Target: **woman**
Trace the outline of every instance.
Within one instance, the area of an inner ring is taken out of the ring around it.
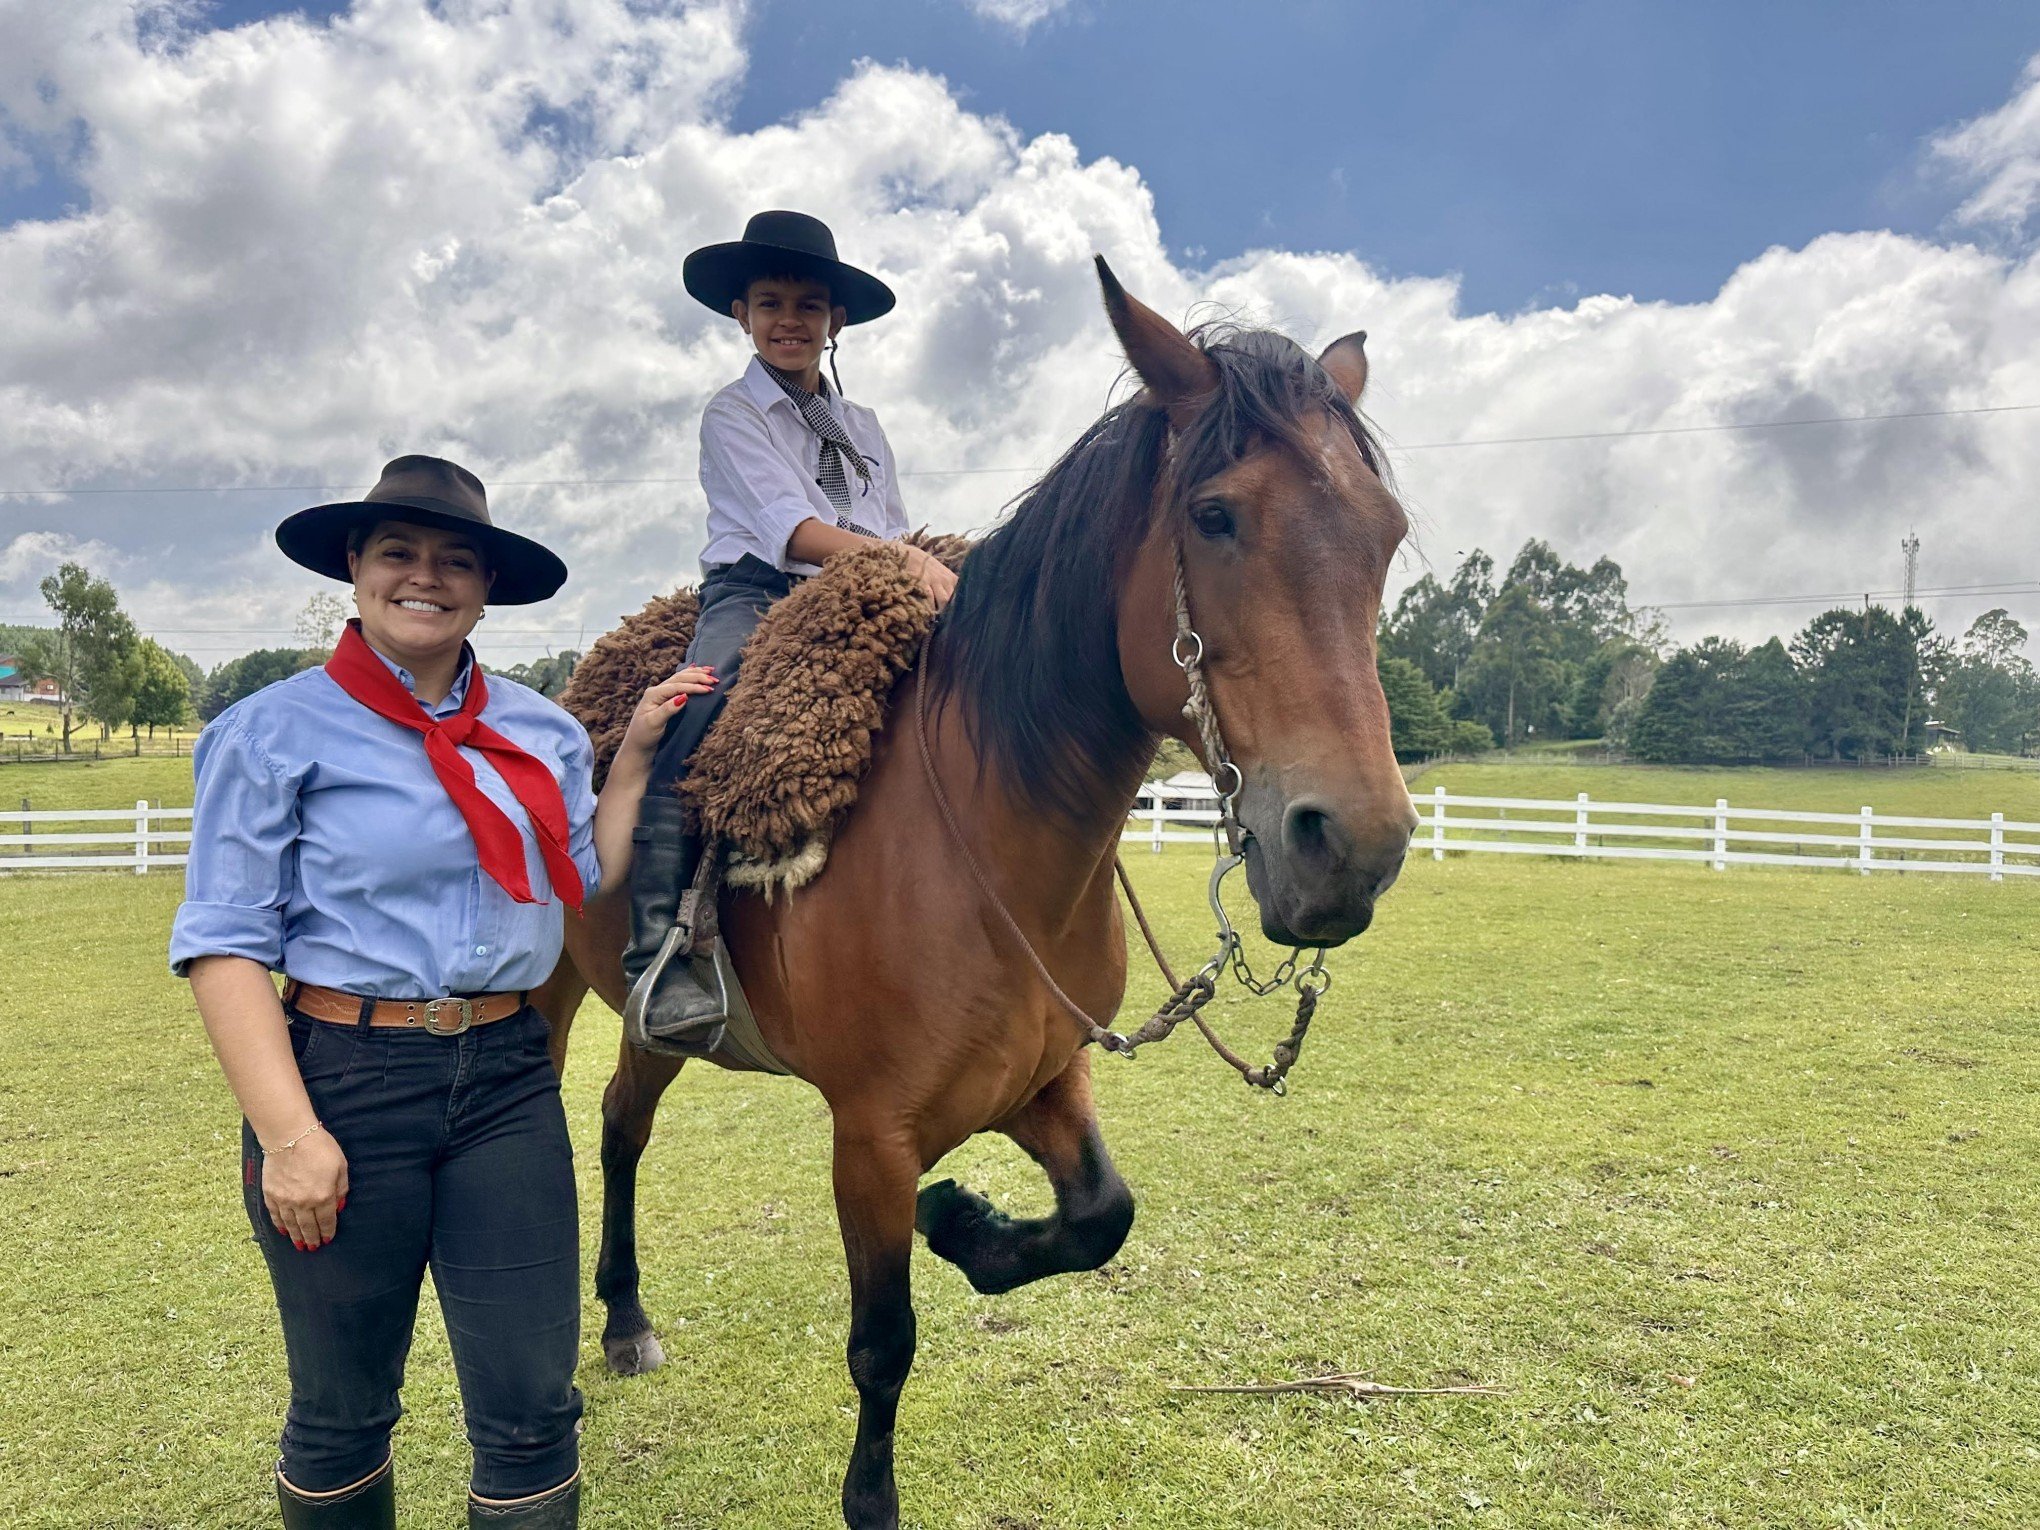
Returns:
[[[701,427],[700,478],[707,506],[707,543],[701,555],[700,615],[687,657],[734,686],[742,649],[768,608],[833,554],[878,539],[900,541],[910,531],[891,448],[873,410],[848,400],[821,373],[844,327],[878,320],[894,307],[894,294],[879,278],[838,258],[833,232],[812,215],[782,210],[757,213],[747,222],[743,239],[697,248],[683,262],[683,284],[696,301],[740,325],[755,352],[743,374],[709,401]],[[631,887],[632,938],[623,963],[632,985],[625,1027],[675,1052],[711,1044],[725,1019],[710,956],[675,960],[692,936],[680,927],[681,896],[692,883],[702,845],[674,788],[719,709],[713,702],[695,710],[658,751],[654,789],[642,798]],[[955,576],[924,549],[906,547],[906,563],[939,608],[955,589]]]
[[[567,574],[550,550],[491,524],[481,482],[453,463],[416,455],[393,460],[364,500],[305,509],[278,527],[277,543],[298,564],[353,585],[357,609],[327,666],[280,681],[223,712],[201,735],[187,893],[171,934],[172,970],[186,976],[243,1118],[244,1200],[277,1293],[292,1387],[275,1484],[290,1530],[388,1530],[396,1524],[390,1438],[423,1274],[430,1268],[448,1325],[474,1455],[469,1525],[555,1530],[578,1523],[578,1237],[570,1144],[542,1016],[524,1001],[559,957],[564,905],[579,910],[585,884],[622,885],[651,756],[670,716],[715,682],[693,667],[645,693],[599,802],[591,800],[591,745],[578,723],[536,692],[481,671],[466,641],[489,601],[516,605],[550,598]]]

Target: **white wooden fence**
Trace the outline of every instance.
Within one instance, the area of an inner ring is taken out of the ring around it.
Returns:
[[[0,872],[24,870],[46,871],[101,869],[128,869],[139,875],[153,868],[180,867],[186,863],[192,808],[157,808],[138,800],[132,809],[63,809],[0,813]],[[91,825],[84,831],[41,826]],[[178,845],[174,851],[158,847]]]
[[[1441,859],[1449,852],[1699,861],[1719,872],[1737,864],[1987,875],[1994,882],[2009,877],[2040,877],[2040,823],[2008,820],[1999,812],[1983,820],[1880,815],[1867,806],[1855,814],[1733,807],[1721,798],[1712,807],[1595,801],[1584,792],[1572,801],[1456,795],[1439,788],[1415,798],[1422,819],[1411,849]],[[129,870],[136,874],[186,863],[192,809],[155,807],[139,800],[132,809],[86,810],[66,809],[0,813],[0,871]],[[1218,800],[1210,788],[1173,783],[1164,792],[1145,790],[1121,838],[1160,850],[1169,843],[1209,843]]]
[[[2008,820],[2001,812],[1979,820],[1878,814],[1868,805],[1855,814],[1733,807],[1724,798],[1706,806],[1594,801],[1584,792],[1571,801],[1460,795],[1438,788],[1414,798],[1422,818],[1411,851],[1429,850],[1435,860],[1453,852],[1702,862],[1719,872],[1736,865],[1988,875],[1989,880],[2040,876],[2040,823]],[[1165,795],[1145,791],[1121,839],[1147,843],[1158,853],[1166,843],[1208,843],[1216,820],[1216,795],[1172,784]]]

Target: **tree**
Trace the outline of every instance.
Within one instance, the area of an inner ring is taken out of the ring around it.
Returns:
[[[565,688],[580,657],[578,651],[566,650],[558,654],[495,671],[510,679],[528,686],[549,698],[557,698]]]
[[[1729,640],[1710,637],[1676,653],[1658,671],[1628,733],[1628,750],[1638,758],[1653,763],[1731,764],[1795,758],[1803,753],[1805,721],[1804,690],[1790,656],[1775,638],[1752,652]]]
[[[1390,715],[1392,747],[1399,760],[1410,761],[1453,751],[1454,725],[1439,705],[1437,696],[1421,670],[1409,660],[1391,657],[1378,660],[1377,669]]]
[[[1859,612],[1839,607],[1817,616],[1792,642],[1790,651],[1807,681],[1810,734],[1816,751],[1836,759],[1859,759],[1918,752],[1924,741],[1925,708],[1918,704],[1924,681],[1923,651],[1931,641],[1931,625],[1914,608],[1897,617],[1886,608],[1873,606]]]
[[[1775,637],[1748,653],[1735,678],[1731,700],[1732,728],[1739,747],[1739,758],[1759,762],[1797,760],[1805,754],[1808,728],[1808,699],[1805,681],[1782,642]]]
[[[296,620],[294,636],[302,649],[331,651],[347,616],[347,608],[341,597],[334,593],[322,591],[310,597]]]
[[[1549,611],[1521,584],[1504,589],[1486,612],[1465,670],[1459,700],[1509,748],[1541,721],[1547,732],[1568,676],[1560,657],[1561,639]]]
[[[1494,600],[1493,559],[1477,548],[1460,565],[1448,587],[1428,573],[1402,592],[1392,615],[1383,622],[1379,646],[1382,657],[1401,658],[1417,666],[1430,686],[1440,691],[1458,686],[1485,611]]]
[[[191,693],[187,675],[173,654],[151,639],[144,639],[141,645],[141,678],[135,694],[131,726],[148,726],[152,739],[157,726],[176,728],[186,724],[192,712]]]
[[[2022,652],[2027,640],[2026,629],[2001,608],[1988,611],[1973,622],[1947,663],[1935,689],[1935,701],[1943,721],[1958,729],[1969,748],[1983,752],[2024,753],[2040,746],[2040,677]]]
[[[1629,734],[1628,749],[1636,758],[1652,763],[1704,762],[1718,758],[1713,737],[1717,730],[1721,664],[1732,661],[1730,653],[1736,646],[1708,640],[1721,646],[1713,649],[1698,645],[1677,651],[1659,670]]]
[[[182,652],[169,651],[171,658],[185,678],[189,695],[195,707],[205,688],[206,674],[198,663]]]
[[[99,703],[125,716],[125,697],[132,689],[131,655],[137,642],[133,624],[120,609],[116,593],[108,581],[94,577],[82,565],[67,562],[40,582],[41,593],[58,618],[58,625],[25,647],[22,657],[36,675],[56,680],[62,694],[62,747],[68,753],[78,706],[93,708],[95,686],[99,689]]]
[[[1602,691],[1602,703],[1597,725],[1604,742],[1614,750],[1629,749],[1631,731],[1651,690],[1662,662],[1654,651],[1638,645],[1624,653],[1611,664]]]
[[[202,719],[209,722],[228,707],[270,684],[323,662],[325,656],[313,650],[293,649],[257,650],[221,665],[209,676],[199,710]]]

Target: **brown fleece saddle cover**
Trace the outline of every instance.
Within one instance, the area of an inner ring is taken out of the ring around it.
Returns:
[[[895,544],[878,543],[838,554],[769,610],[743,651],[738,678],[718,719],[697,749],[681,789],[708,839],[727,847],[723,875],[726,885],[771,895],[798,888],[822,871],[834,831],[852,808],[871,762],[892,689],[914,661],[934,619],[932,605]],[[653,600],[596,643],[576,667],[560,703],[584,724],[595,747],[598,791],[642,693],[680,668],[699,613],[696,590],[685,588]],[[920,534],[911,539],[955,569],[969,548],[966,539]]]

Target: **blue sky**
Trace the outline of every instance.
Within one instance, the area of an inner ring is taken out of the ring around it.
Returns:
[[[971,110],[1007,117],[1025,134],[1066,133],[1085,157],[1109,156],[1137,167],[1154,194],[1166,244],[1187,265],[1205,264],[1256,247],[1352,252],[1388,275],[1461,273],[1466,308],[1507,312],[1603,292],[1688,303],[1710,297],[1737,266],[1774,243],[1796,247],[1825,232],[1881,228],[1932,235],[1958,199],[1946,182],[1921,174],[1918,144],[1932,132],[2002,102],[2040,40],[2040,6],[1939,0],[1927,25],[1919,4],[1357,4],[1342,0],[1079,0],[1022,35],[951,0],[761,0],[746,33],[751,59],[729,125],[742,132],[814,109],[860,57],[935,71]],[[51,214],[76,195],[59,176],[0,192],[0,221]],[[346,4],[217,0],[208,13],[221,26],[286,11],[329,17]]]
[[[1926,26],[1919,4],[1360,4],[1347,0],[1080,0],[1020,40],[947,0],[768,0],[752,29],[753,64],[733,125],[748,129],[818,102],[853,56],[907,62],[942,74],[973,109],[1004,114],[1026,133],[1066,132],[1083,152],[1137,164],[1155,194],[1164,235],[1175,251],[1221,259],[1253,246],[1350,251],[1391,274],[1463,272],[1467,306],[1502,311],[1599,292],[1687,302],[1711,296],[1735,267],[1772,244],[1797,245],[1832,229],[1933,230],[1955,199],[1916,175],[1916,143],[1936,129],[2000,103],[2040,40],[2040,5],[1939,3]]]

